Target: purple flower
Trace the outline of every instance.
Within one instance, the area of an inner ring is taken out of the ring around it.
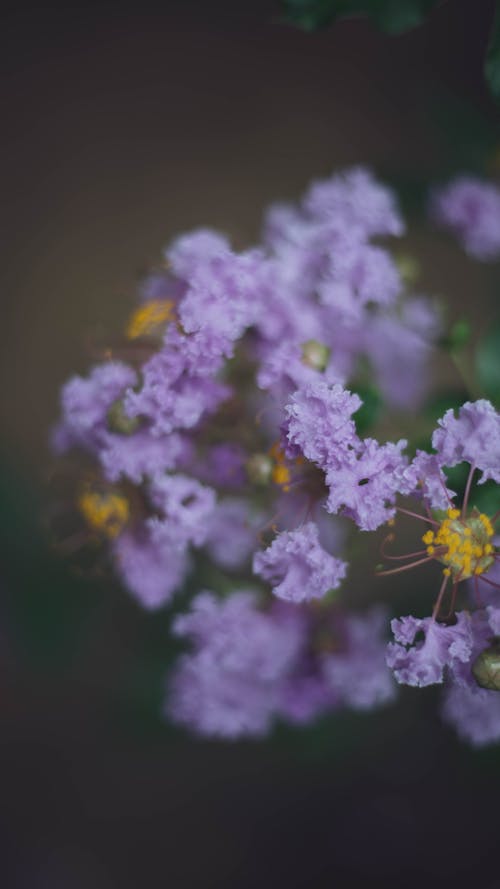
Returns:
[[[401,453],[407,442],[401,439],[397,444],[391,443],[380,445],[373,439],[365,439],[356,450],[352,449],[344,454],[340,451],[337,456],[338,463],[326,472],[326,483],[330,491],[326,505],[327,511],[335,514],[339,512],[355,521],[361,530],[374,530],[391,518],[395,511],[393,506],[400,482],[401,475],[407,460]]]
[[[448,410],[438,422],[439,426],[433,433],[432,444],[437,452],[442,465],[452,467],[464,460],[483,472],[478,484],[491,479],[500,484],[500,416],[489,401],[482,399],[475,402],[468,402],[461,407],[456,418],[453,409]]]
[[[244,499],[228,498],[218,503],[211,517],[207,528],[206,547],[213,560],[222,567],[230,570],[240,568],[248,561],[256,546],[258,538],[257,533],[258,527],[263,521],[263,515],[252,513],[248,503]]]
[[[154,517],[147,520],[153,537],[160,542],[164,539],[166,547],[179,546],[184,547],[188,542],[200,546],[205,542],[208,532],[208,525],[215,510],[216,500],[215,491],[194,479],[183,474],[156,476],[149,485],[149,493],[152,504],[159,510],[161,518]]]
[[[477,259],[485,261],[498,259],[500,255],[500,188],[472,177],[462,176],[444,187],[435,191],[431,200],[431,214],[438,223],[451,230],[458,236],[467,252]]]
[[[398,211],[393,193],[386,187],[376,181],[370,171],[361,167],[354,167],[329,179],[313,183],[310,187],[303,202],[304,210],[315,218],[338,218],[344,226],[358,226],[368,238],[374,235],[401,235],[404,231],[404,224]]]
[[[457,612],[457,624],[449,627],[438,623],[431,618],[418,619],[411,616],[395,619],[390,623],[397,643],[389,643],[387,650],[387,664],[394,672],[398,683],[421,687],[442,682],[445,667],[452,667],[457,662],[468,663],[471,657],[473,640],[470,618],[466,612]],[[420,633],[424,633],[424,639],[414,644],[416,636]]]
[[[172,276],[171,272],[167,269],[158,269],[148,274],[141,282],[138,291],[138,295],[140,302],[145,303],[158,300],[169,300],[178,303],[184,294],[185,288],[185,284],[178,279]]]
[[[278,706],[278,713],[292,724],[303,725],[310,723],[321,714],[336,707],[338,703],[337,699],[323,676],[317,673],[300,672],[296,675],[292,676],[281,684],[280,695]]]
[[[200,268],[190,277],[187,290],[179,308],[180,317],[184,330],[189,333],[201,330],[212,330],[230,343],[239,338],[256,317],[256,287],[262,255],[256,251],[240,255],[230,253],[216,256]]]
[[[282,531],[266,550],[255,554],[253,564],[254,572],[273,584],[273,592],[278,598],[295,602],[301,602],[323,597],[328,590],[337,588],[346,575],[347,567],[346,563],[328,554],[320,545],[318,529],[311,521],[292,531]]]
[[[156,540],[152,537],[147,528],[143,527],[136,533],[126,531],[119,536],[114,544],[113,554],[118,573],[126,587],[140,603],[146,609],[156,609],[169,602],[175,592],[182,586],[188,571],[188,562],[185,548],[164,546],[161,541]]]
[[[448,678],[452,683],[467,687],[474,689],[478,688],[477,682],[472,672],[472,666],[478,656],[489,644],[491,640],[493,631],[489,621],[487,612],[482,609],[472,612],[469,616],[469,623],[472,643],[470,657],[464,661],[456,659],[449,665],[448,672]]]
[[[259,736],[269,731],[281,697],[281,687],[302,652],[305,640],[303,621],[298,611],[279,607],[268,613],[257,610],[255,596],[247,592],[235,592],[226,601],[219,601],[210,593],[206,592],[196,596],[189,614],[178,617],[173,624],[176,635],[190,638],[194,646],[194,652],[181,658],[170,682],[166,710],[177,722],[188,726],[203,735],[217,735],[232,738],[247,734]]]
[[[139,484],[143,478],[149,475],[157,475],[163,471],[175,468],[182,463],[189,445],[186,440],[176,433],[169,436],[153,436],[148,428],[139,430],[131,436],[107,434],[103,435],[101,447],[98,454],[104,474],[107,480],[113,482],[117,481],[121,476],[125,476],[133,482]]]
[[[341,703],[357,710],[371,709],[395,699],[396,691],[394,681],[385,661],[386,645],[384,637],[387,620],[385,609],[376,608],[363,615],[351,615],[346,618],[342,627],[343,644],[340,651],[325,655],[322,660],[322,671],[328,686]]]
[[[164,252],[169,266],[180,279],[188,280],[194,271],[201,267],[208,265],[216,257],[230,254],[230,245],[228,239],[223,235],[213,230],[205,228],[201,228],[175,238]]]
[[[193,470],[203,480],[216,487],[232,489],[239,489],[246,483],[245,463],[248,456],[240,445],[229,441],[213,446],[208,450],[203,460],[198,461],[201,465],[194,465]]]
[[[396,311],[376,314],[369,319],[366,328],[362,333],[364,342],[362,348],[373,367],[376,381],[388,403],[393,406],[405,410],[419,406],[426,392],[433,346],[440,332],[440,323],[436,308],[423,297],[406,298]]]
[[[265,354],[257,375],[257,384],[261,389],[270,390],[280,398],[287,398],[297,389],[324,379],[322,374],[304,363],[302,355],[302,348],[301,344],[286,340]]]
[[[123,394],[126,389],[136,383],[137,375],[132,368],[121,362],[110,361],[94,367],[86,379],[76,375],[64,385],[61,395],[62,421],[55,434],[54,445],[58,451],[63,451],[73,446],[79,446],[87,449],[94,450],[107,420],[107,414],[112,404]]]
[[[356,394],[352,394],[338,384],[329,385],[321,379],[307,384],[293,394],[285,409],[287,419],[284,426],[284,435],[291,454],[295,455],[297,449],[308,459],[326,469],[331,462],[347,451],[348,447],[357,444],[356,428],[351,416],[361,405],[361,399]]]
[[[322,303],[336,309],[340,315],[355,321],[362,319],[361,311],[367,304],[375,304],[388,307],[393,304],[401,289],[401,282],[398,270],[390,256],[385,250],[369,245],[350,244],[348,248],[332,255],[331,267],[324,275],[318,287],[318,294]]]
[[[145,417],[150,421],[153,434],[160,435],[170,434],[173,430],[194,428],[205,414],[213,413],[230,394],[230,387],[204,376],[192,376],[184,373],[184,358],[180,353],[170,354],[165,349],[152,357],[142,368],[143,382],[141,391],[128,390],[125,399],[125,408],[130,417],[139,416]]]
[[[177,434],[169,436],[154,434],[149,424],[142,422],[137,431],[123,434],[111,430],[109,418],[110,409],[131,385],[135,384],[137,376],[133,369],[119,362],[110,362],[95,367],[87,379],[75,377],[64,386],[62,394],[63,417],[53,436],[53,446],[58,453],[76,446],[91,452],[99,461],[106,479],[114,483],[123,476],[138,484],[143,477],[174,468],[182,459],[186,449],[186,442]],[[127,413],[124,407],[125,418]]]
[[[455,728],[461,738],[476,747],[480,747],[500,741],[500,694],[496,691],[492,691],[475,686],[466,686],[453,683],[446,690],[442,710],[443,718]]]
[[[451,499],[456,493],[447,487],[447,480],[437,456],[417,449],[417,454],[408,466],[403,468],[398,488],[399,492],[406,495],[410,494],[419,497],[423,497],[427,504],[433,509],[442,510],[448,509]]]

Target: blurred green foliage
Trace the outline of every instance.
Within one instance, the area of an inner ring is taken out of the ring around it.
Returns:
[[[495,16],[491,34],[487,49],[484,69],[486,78],[490,89],[496,100],[500,102],[500,0],[497,0]]]
[[[493,326],[493,327],[480,341],[476,353],[476,371],[478,382],[486,397],[497,407],[500,407],[500,321]]]
[[[286,16],[289,21],[309,31],[320,29],[342,18],[364,15],[369,17],[381,30],[391,34],[397,34],[419,25],[437,4],[439,0],[284,0]]]
[[[371,20],[379,29],[388,34],[395,35],[405,32],[422,24],[438,5],[441,0],[282,0],[286,21],[310,32],[324,28],[342,19],[363,16]],[[487,49],[484,68],[485,76],[491,92],[496,100],[500,102],[500,0],[498,0],[490,38]]]

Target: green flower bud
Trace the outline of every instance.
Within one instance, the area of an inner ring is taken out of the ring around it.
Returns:
[[[413,285],[419,277],[420,269],[418,259],[410,254],[401,254],[395,257],[396,265],[404,283],[409,286]]]
[[[139,417],[129,417],[125,412],[123,399],[117,399],[111,406],[108,411],[107,418],[110,431],[124,435],[132,435],[139,427],[141,422]]]
[[[266,485],[270,482],[273,470],[273,460],[266,454],[260,453],[256,453],[249,458],[245,466],[248,478],[251,483],[259,485]]]
[[[491,645],[480,653],[472,665],[472,672],[479,686],[486,689],[500,691],[500,638],[495,638]]]
[[[330,358],[331,352],[330,348],[316,340],[312,339],[302,343],[302,362],[306,365],[318,371],[324,371],[328,364]]]

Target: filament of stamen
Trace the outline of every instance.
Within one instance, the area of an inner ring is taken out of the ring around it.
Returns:
[[[401,507],[396,507],[396,510],[410,516],[427,522],[436,526],[440,523],[433,519],[411,511]]]
[[[462,519],[465,519],[472,481],[475,470],[475,463],[471,464],[469,473],[466,485],[463,503],[462,508]]]
[[[442,582],[435,605],[432,614],[432,619],[435,620],[438,615],[445,589],[448,582],[448,575],[445,575]]]
[[[490,580],[482,575],[478,575],[478,579],[483,581],[489,585],[497,589],[500,589],[500,584],[498,584]]]
[[[376,572],[376,576],[385,576],[400,573],[418,566],[429,562],[433,560],[433,555],[428,557],[398,568]]]

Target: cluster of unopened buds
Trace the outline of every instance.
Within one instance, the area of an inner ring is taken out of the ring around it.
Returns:
[[[62,389],[62,417],[51,438],[56,453],[78,452],[72,502],[78,543],[100,541],[125,587],[145,609],[175,604],[175,593],[193,586],[193,576],[212,589],[195,592],[188,611],[173,618],[172,631],[190,644],[169,675],[164,713],[201,734],[231,737],[267,734],[276,719],[305,724],[341,706],[367,710],[394,700],[398,683],[418,686],[445,683],[444,716],[465,737],[478,744],[500,739],[500,589],[495,527],[499,514],[487,515],[474,507],[475,483],[500,482],[500,417],[488,400],[481,399],[445,413],[432,436],[432,449],[408,453],[406,440],[384,443],[367,436],[366,406],[375,393],[390,420],[417,411],[426,393],[428,365],[443,326],[435,303],[412,293],[408,265],[395,259],[387,244],[405,231],[393,194],[361,168],[312,184],[299,206],[275,205],[266,216],[261,247],[235,254],[224,236],[204,229],[178,238],[167,248],[164,265],[145,279],[121,340],[106,348],[87,378],[74,377]],[[442,575],[431,616],[398,618],[391,623],[395,641],[388,643],[389,623],[385,607],[359,608],[359,598],[348,580],[348,553],[361,535],[391,525],[382,547],[384,562],[398,561],[398,568],[379,566],[379,576],[398,574],[423,563],[437,561]],[[456,232],[471,255],[490,260],[500,256],[500,193],[495,187],[463,178],[433,195],[433,218]],[[399,512],[414,517],[424,547],[406,556],[389,553]],[[463,463],[471,465],[465,492],[457,506],[445,470]],[[418,506],[409,510],[408,497],[416,498]]]

